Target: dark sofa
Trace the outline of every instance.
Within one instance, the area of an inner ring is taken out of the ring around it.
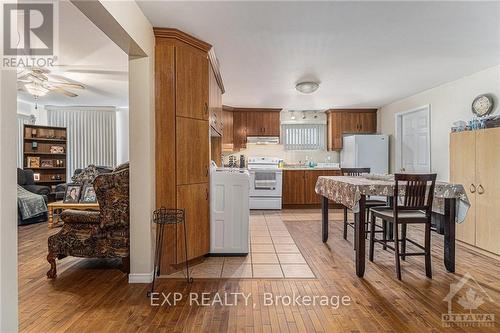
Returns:
[[[46,203],[48,202],[48,196],[52,190],[48,186],[36,185],[34,179],[34,172],[31,170],[25,170],[18,168],[17,171],[17,184],[19,185],[28,191],[38,195],[42,195]],[[41,222],[47,221],[47,213],[31,218],[23,220],[20,212],[18,208],[18,225],[23,225]]]
[[[67,184],[60,184],[56,186],[55,193],[55,199],[56,201],[64,199],[65,193],[67,186]],[[104,166],[95,166],[95,169],[98,174],[109,173],[113,172],[113,168]],[[77,183],[84,183],[78,179],[78,176],[86,169],[75,169],[74,176],[73,174],[72,180]],[[91,167],[93,166],[88,166]]]

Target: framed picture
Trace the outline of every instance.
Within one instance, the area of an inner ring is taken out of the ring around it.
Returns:
[[[78,203],[79,201],[80,195],[81,193],[82,185],[78,184],[70,183],[71,184],[67,184],[67,186],[64,198],[64,203]]]
[[[97,201],[97,199],[95,191],[92,185],[90,184],[88,184],[83,187],[81,198],[80,201],[82,203],[96,203]]]
[[[44,167],[53,167],[53,160],[42,160],[41,162],[41,166]]]
[[[40,166],[40,157],[29,156],[28,158],[27,156],[27,167],[30,168],[39,168]]]
[[[40,173],[34,173],[34,181],[40,181]]]
[[[62,146],[51,146],[50,149],[50,153],[55,154],[63,154],[64,152],[64,147]]]

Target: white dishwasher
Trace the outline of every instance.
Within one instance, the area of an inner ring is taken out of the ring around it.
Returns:
[[[211,209],[210,224],[210,252],[213,254],[247,254],[249,250],[249,196],[250,176],[248,171],[244,169],[226,168],[218,168],[212,164],[211,172],[210,187],[211,188],[210,195],[211,199],[210,204]]]

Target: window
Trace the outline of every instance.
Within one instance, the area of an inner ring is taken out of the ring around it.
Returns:
[[[326,133],[326,125],[322,124],[282,124],[283,141],[285,150],[321,150],[325,149]]]
[[[84,168],[91,164],[102,166],[112,167],[116,166],[116,110],[112,107],[52,107],[47,109],[48,120],[49,126],[58,126],[67,128],[68,141],[67,146],[67,163],[68,177],[72,176],[75,169],[80,168]]]

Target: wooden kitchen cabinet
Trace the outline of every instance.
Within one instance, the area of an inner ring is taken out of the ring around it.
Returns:
[[[281,109],[273,109],[251,108],[235,108],[235,112],[246,112],[247,116],[246,123],[247,128],[246,133],[247,136],[280,136],[280,113]]]
[[[177,117],[176,134],[176,179],[177,185],[184,184],[191,184],[204,182],[208,182],[209,166],[210,159],[209,154],[208,136],[209,130],[207,121],[181,117]]]
[[[262,111],[263,125],[263,131],[262,136],[280,136],[280,112],[278,111],[264,111],[263,113]]]
[[[154,28],[155,40],[155,152],[156,208],[185,209],[188,245],[188,258],[192,259],[203,256],[209,252],[210,235],[209,230],[209,205],[208,196],[210,149],[210,123],[222,131],[222,123],[218,121],[222,116],[221,94],[224,90],[217,63],[211,45],[176,29]],[[168,226],[163,239],[165,245],[161,254],[160,271],[167,274],[177,270],[179,264],[185,261],[184,248],[184,232],[177,226]],[[213,118],[209,120],[209,102]],[[219,155],[216,151],[217,145],[213,147],[214,154]],[[211,144],[217,144],[216,139]]]
[[[184,185],[177,186],[177,209],[185,209],[185,219],[188,243],[188,260],[200,257],[209,252],[210,248],[209,196],[209,184],[207,183]],[[181,224],[177,224],[177,235],[178,239],[177,246],[177,263],[181,263],[185,261],[184,239],[184,226]]]
[[[209,68],[207,51],[206,53],[190,45],[178,44],[176,47],[176,66],[175,70],[176,76],[176,114],[179,116],[208,120],[209,116],[208,104],[209,86]]]
[[[464,222],[457,225],[456,234],[457,239],[482,250],[485,254],[492,253],[500,256],[500,225],[498,215],[498,207],[500,207],[500,179],[497,174],[500,167],[500,128],[491,128],[477,131],[450,133],[450,182],[464,185],[471,206]]]
[[[233,113],[233,141],[234,151],[238,151],[242,149],[246,148],[247,126],[247,112],[235,111]]]
[[[283,173],[282,200],[282,205],[315,205],[321,203],[321,197],[315,193],[315,186],[319,176],[337,176],[341,174],[339,170],[323,170],[313,169],[311,170],[284,170]]]
[[[210,63],[209,70],[209,100],[208,104],[209,108],[209,114],[210,126],[220,135],[224,134],[223,133],[224,120],[222,113],[222,93],[221,89],[218,84],[215,73]]]
[[[340,170],[306,170],[305,173],[305,191],[304,204],[321,204],[321,197],[315,192],[315,188],[318,177],[323,176],[340,176],[341,174]]]
[[[263,124],[264,120],[262,112],[254,111],[245,111],[247,120],[246,125],[246,132],[247,136],[261,136],[263,132]],[[243,111],[238,111],[241,112]]]
[[[299,204],[303,204],[305,200],[305,170],[283,170],[282,196],[282,204],[287,205]]]
[[[234,133],[233,120],[233,112],[232,108],[229,108],[223,105],[222,114],[223,129],[222,138],[222,151],[233,151],[234,147],[233,140]]]
[[[342,139],[344,134],[369,134],[376,133],[377,129],[377,118],[376,109],[333,109],[327,111],[328,150],[342,150]]]

